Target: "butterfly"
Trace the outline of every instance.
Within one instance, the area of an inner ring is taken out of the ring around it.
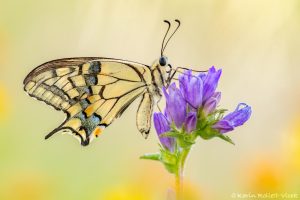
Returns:
[[[161,57],[151,66],[139,63],[120,59],[99,57],[87,57],[67,58],[59,59],[47,62],[35,68],[28,74],[24,80],[24,89],[30,96],[42,101],[60,111],[62,111],[66,114],[66,118],[62,124],[45,136],[45,140],[60,131],[70,133],[80,140],[82,146],[86,146],[96,137],[100,135],[106,127],[110,125],[116,118],[120,117],[129,105],[141,95],[142,98],[139,104],[136,116],[136,124],[139,131],[146,139],[148,135],[151,127],[151,119],[154,105],[161,99],[161,87],[167,87],[174,78],[175,74],[184,68],[178,67],[175,71],[168,62],[168,58],[163,53],[169,41],[180,26],[180,20],[175,20],[177,26],[167,41],[166,39],[171,26],[170,22],[166,20],[164,22],[168,24],[168,28],[164,36],[161,48]]]

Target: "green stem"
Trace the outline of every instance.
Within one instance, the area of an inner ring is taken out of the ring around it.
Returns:
[[[183,148],[180,153],[179,155],[178,164],[177,162],[177,167],[175,175],[175,182],[176,196],[177,200],[182,200],[183,198],[183,177],[185,162],[189,153],[190,149],[190,147],[188,148]]]

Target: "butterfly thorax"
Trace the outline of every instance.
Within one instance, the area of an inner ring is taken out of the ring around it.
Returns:
[[[161,88],[167,85],[167,80],[168,74],[166,71],[166,70],[165,66],[161,66],[159,63],[159,61],[155,61],[153,65],[151,67],[152,84],[149,89],[150,89],[150,93],[152,93],[156,98],[157,96],[160,100],[161,95],[162,96],[161,92]]]

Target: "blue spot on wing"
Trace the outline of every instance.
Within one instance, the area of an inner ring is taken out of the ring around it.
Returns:
[[[86,119],[82,121],[81,121],[83,129],[85,129],[86,132],[88,136],[90,136],[100,122],[100,118],[96,117],[98,116],[92,115]]]
[[[99,73],[101,70],[101,63],[98,61],[94,61],[90,63],[89,72],[91,74]]]
[[[86,113],[83,111],[91,104],[85,99],[84,99],[80,101],[80,104],[83,110],[74,116],[76,118],[80,119],[81,123],[80,130],[84,129],[88,137],[89,136],[90,136],[95,129],[101,121],[101,116],[94,114],[89,117],[87,117]]]
[[[97,85],[98,81],[98,80],[97,76],[92,75],[89,75],[85,76],[85,81],[88,86],[95,85]]]

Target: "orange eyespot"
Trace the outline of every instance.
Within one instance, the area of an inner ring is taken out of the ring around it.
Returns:
[[[102,129],[100,127],[96,127],[95,131],[94,132],[95,137],[97,137],[102,133]]]

